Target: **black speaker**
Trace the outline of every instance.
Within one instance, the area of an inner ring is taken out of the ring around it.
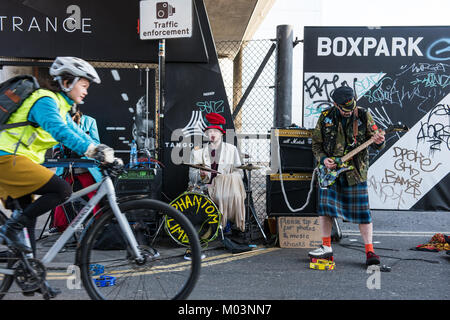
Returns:
[[[278,152],[280,152],[281,167],[283,172],[289,171],[290,172],[313,172],[315,165],[315,160],[312,151],[312,130],[306,129],[300,129],[286,128],[284,129],[272,129],[271,134],[271,166],[272,172],[278,171]]]
[[[162,178],[162,170],[159,168],[137,168],[135,169],[127,169],[126,173],[121,174],[115,181],[115,186],[116,192],[118,196],[126,195],[143,194],[148,195],[149,198],[154,199],[161,200]]]
[[[266,208],[268,216],[317,216],[317,200],[318,196],[316,183],[312,186],[312,191],[308,205],[303,210],[296,212],[291,211],[287,205],[284,196],[282,192],[280,176],[279,174],[266,175]],[[289,203],[293,210],[303,207],[306,202],[310,188],[312,173],[307,172],[305,173],[286,173],[282,175],[284,188]]]

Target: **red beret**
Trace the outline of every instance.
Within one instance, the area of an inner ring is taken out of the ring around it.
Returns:
[[[211,124],[218,124],[222,125],[226,123],[226,121],[224,117],[217,113],[209,113],[205,115],[207,121]]]
[[[223,129],[223,125],[226,124],[226,121],[224,117],[217,113],[209,113],[205,115],[206,119],[210,124],[209,126],[205,128],[205,131],[209,129],[216,129],[220,130],[223,134],[225,134],[225,130]]]

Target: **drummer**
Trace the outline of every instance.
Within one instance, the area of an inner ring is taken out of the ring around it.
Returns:
[[[241,165],[241,160],[237,148],[233,145],[223,141],[223,136],[226,132],[224,126],[226,123],[224,117],[217,113],[210,113],[205,116],[210,125],[203,130],[208,139],[208,143],[203,145],[203,148],[197,149],[193,149],[191,153],[190,163],[203,165],[219,172],[221,174],[200,170],[200,184],[206,185],[209,195],[222,213],[222,219],[221,224],[225,231],[229,230],[230,222],[226,229],[228,220],[234,222],[237,228],[244,232],[245,230],[245,199],[246,195],[243,183],[243,173],[241,169],[236,168]],[[198,182],[198,169],[190,168],[189,175],[190,181]]]

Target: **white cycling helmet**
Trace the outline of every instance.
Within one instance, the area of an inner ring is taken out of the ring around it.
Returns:
[[[74,84],[78,81],[80,77],[85,78],[91,82],[101,83],[100,79],[96,71],[93,66],[84,60],[76,57],[57,57],[54,61],[50,68],[49,74],[53,76],[56,81],[57,79],[61,86],[64,91],[70,91],[73,87]],[[66,73],[67,73],[76,77],[70,88],[63,88],[61,80],[61,75]]]

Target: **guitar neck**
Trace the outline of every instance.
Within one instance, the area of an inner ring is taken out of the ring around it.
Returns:
[[[365,149],[369,146],[374,142],[372,138],[371,138],[347,154],[342,157],[340,161],[345,162],[349,160],[355,155],[361,151]]]

